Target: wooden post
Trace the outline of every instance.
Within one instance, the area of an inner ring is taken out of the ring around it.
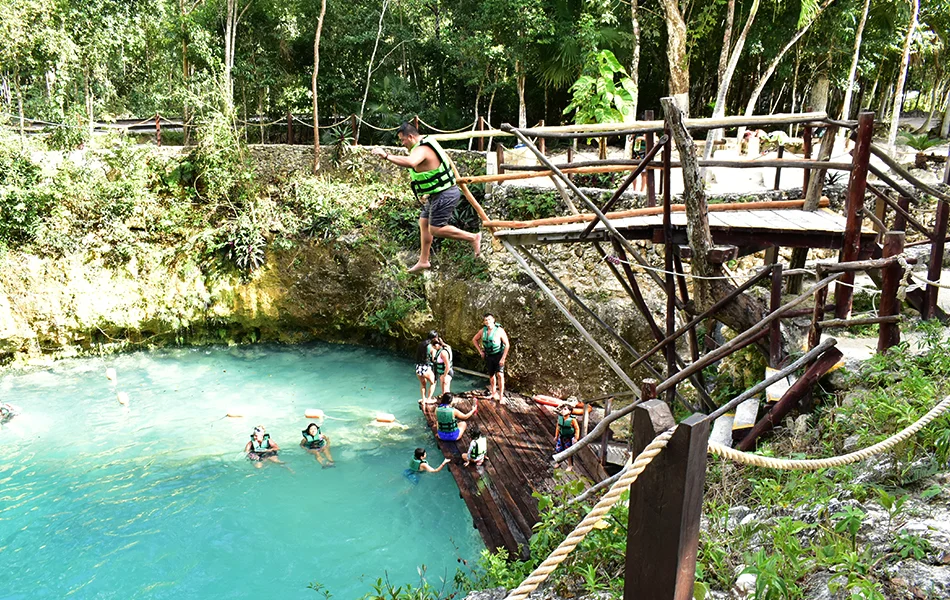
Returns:
[[[417,129],[415,130],[420,131],[420,120],[418,115],[415,115],[413,119],[413,126]]]
[[[601,443],[601,465],[606,467],[607,461],[607,456],[608,440],[609,428],[603,432]],[[613,398],[607,398],[606,401],[604,414],[604,418],[606,418],[612,413],[612,404]]]
[[[350,120],[351,124],[352,145],[358,145],[358,140],[357,117],[355,114],[351,114]]]
[[[702,414],[694,414],[679,424],[668,444],[653,460],[630,488],[624,595],[624,600],[689,600],[693,598],[695,572],[705,476],[709,423]],[[667,405],[655,400],[637,406],[634,410],[634,455],[639,454],[659,432],[668,428],[674,422]]]
[[[656,207],[656,191],[654,169],[647,169],[647,207]],[[646,148],[647,154],[654,146],[655,143],[653,131],[646,133],[645,139],[646,143]],[[654,119],[654,113],[651,109],[644,112],[644,120],[651,121]]]
[[[656,394],[657,380],[650,378],[641,379],[640,396],[640,403],[656,400]],[[628,453],[633,456],[635,433],[635,420],[634,415],[631,415],[628,437]]]
[[[546,139],[543,137],[538,137],[538,145],[540,152],[544,155],[546,155]],[[543,119],[539,121],[538,126],[543,128],[546,125]]]
[[[883,234],[887,232],[886,225],[887,204],[885,203],[883,199],[875,195],[874,215],[878,221],[871,220],[875,230],[879,234]],[[886,229],[882,229],[878,224],[879,222]]]
[[[160,116],[158,112],[156,112],[155,116],[155,120],[156,142],[157,146],[162,146],[161,131],[160,120]]]
[[[582,438],[587,436],[589,429],[589,418],[590,408],[591,408],[589,404],[585,404],[584,409],[581,430],[581,436]]]
[[[770,367],[778,369],[782,360],[781,341],[781,319],[777,319],[770,324]],[[773,267],[771,281],[770,312],[773,312],[781,306],[781,301],[783,281],[783,267],[780,262]]]
[[[498,174],[504,174],[505,170],[503,166],[505,158],[504,150],[505,150],[504,146],[498,141],[495,148],[496,155],[497,169]]]
[[[812,129],[811,125],[805,125],[803,132],[803,151],[804,157],[807,161],[811,158],[812,148]],[[811,171],[810,169],[805,169],[803,175],[803,179],[802,196],[804,197],[807,191],[810,179]]]
[[[948,155],[943,179],[943,183],[950,186],[950,149],[948,149]]]
[[[815,304],[813,312],[813,318],[810,330],[808,336],[808,345],[807,350],[813,349],[820,343],[821,329],[819,322],[823,320],[825,309],[825,304],[828,292],[828,286],[825,286],[815,292]],[[823,275],[819,270],[819,278]]]
[[[292,113],[288,108],[287,115],[287,144],[292,146],[294,142],[293,133]]]
[[[860,212],[863,208],[864,198],[867,188],[867,177],[870,154],[871,138],[873,134],[874,113],[864,112],[859,115],[856,144],[854,150],[846,206],[846,223],[843,246],[840,254],[842,262],[856,261],[859,253],[861,220]],[[849,318],[852,309],[854,272],[845,272],[835,287],[836,317],[840,319]]]
[[[478,143],[477,147],[479,152],[485,152],[485,141],[484,137],[478,137]],[[485,131],[485,122],[484,117],[480,116],[479,115],[478,128],[479,131]]]
[[[900,314],[900,302],[896,295],[904,273],[899,263],[894,263],[882,269],[882,276],[883,280],[879,313],[881,317]],[[900,342],[900,329],[897,323],[879,323],[878,352],[883,353]],[[905,237],[904,232],[890,231],[885,234],[883,253],[885,259],[903,252]]]
[[[780,190],[781,167],[776,167],[774,183],[773,190]],[[782,159],[784,155],[785,149],[784,144],[779,146],[777,155],[778,159]]]
[[[942,240],[946,240],[948,228],[948,217],[950,217],[950,203],[943,199],[939,199],[937,205],[934,230],[934,242],[931,247],[930,262],[928,268],[928,281],[939,282],[941,275],[945,244]],[[925,319],[933,319],[937,313],[937,304],[939,289],[936,285],[928,284],[926,290]]]
[[[902,195],[898,199],[898,206],[905,212],[895,211],[893,230],[902,232],[906,231],[906,226],[907,222],[905,214],[909,214],[910,204],[910,198]]]
[[[668,338],[675,330],[676,304],[675,306],[676,292],[673,259],[673,232],[671,218],[672,213],[670,184],[671,176],[672,132],[668,130],[664,133],[667,141],[663,149],[663,204],[664,214],[663,218],[664,244],[665,291],[667,295],[666,318],[666,329],[665,334]],[[676,351],[675,344],[670,344],[666,347],[667,367],[667,377],[671,377],[676,371]],[[667,391],[667,402],[672,403],[675,398],[675,385]]]
[[[567,160],[568,164],[572,163],[574,159],[574,147],[573,143],[568,147],[567,154]]]

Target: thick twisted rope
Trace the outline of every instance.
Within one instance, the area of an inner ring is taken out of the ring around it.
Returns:
[[[619,499],[623,491],[629,487],[667,444],[675,431],[675,426],[658,435],[636,458],[627,473],[617,481],[591,511],[544,561],[522,582],[520,586],[509,593],[505,600],[525,600],[569,555]]]
[[[714,442],[709,442],[708,447],[710,452],[725,458],[744,464],[762,467],[786,470],[800,470],[811,471],[825,468],[842,466],[863,460],[888,450],[906,440],[945,412],[950,408],[950,395],[949,395],[916,422],[898,433],[878,443],[866,448],[840,456],[822,459],[796,460],[772,458],[739,451]]]
[[[914,279],[920,282],[937,287],[945,289],[950,289],[950,285],[940,283],[939,281],[932,281],[924,277],[911,273],[910,276]]]

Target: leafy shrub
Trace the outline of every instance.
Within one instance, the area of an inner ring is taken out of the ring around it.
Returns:
[[[41,186],[41,169],[23,152],[18,148],[18,142],[11,138],[2,138],[0,142],[0,246],[13,246],[32,241],[40,221],[50,210],[52,199],[48,191]]]
[[[196,130],[197,143],[188,160],[194,167],[196,174],[193,185],[199,197],[210,203],[228,202],[239,203],[253,196],[253,173],[243,141],[234,128],[230,119],[222,112],[210,112],[206,122]]]
[[[263,265],[265,261],[265,250],[267,243],[262,226],[258,223],[253,211],[245,211],[223,228],[224,241],[223,246],[226,250],[227,258],[233,262],[235,266],[244,271],[251,272]]]
[[[528,189],[522,189],[512,188],[508,193],[506,199],[509,217],[514,220],[531,220],[554,216],[559,205],[559,199],[554,192],[540,192]]]

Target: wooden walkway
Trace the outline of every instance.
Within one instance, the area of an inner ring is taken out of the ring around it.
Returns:
[[[826,208],[813,211],[794,209],[710,211],[707,215],[715,244],[732,245],[740,247],[740,256],[772,246],[839,249],[843,246],[846,218]],[[492,234],[515,245],[531,245],[609,240],[609,233],[600,222],[583,241],[580,236],[589,224],[585,222],[496,231]],[[663,241],[663,215],[657,214],[611,219],[611,224],[627,239]],[[674,243],[686,246],[686,213],[674,212],[671,216]],[[873,230],[863,229],[861,233],[861,245],[870,251],[876,235]]]
[[[436,440],[445,456],[454,459],[448,467],[457,482],[460,492],[488,549],[506,548],[512,558],[527,558],[529,541],[533,525],[539,521],[538,503],[532,492],[551,493],[555,485],[551,461],[556,416],[532,402],[510,397],[503,406],[488,400],[479,400],[479,411],[468,422],[477,423],[488,440],[488,457],[482,468],[463,467],[460,453],[467,450],[470,440],[467,432],[458,443]],[[562,472],[565,480],[586,477],[591,483],[605,479],[607,475],[590,449],[585,449],[575,459],[573,473]],[[429,404],[423,409],[428,425],[436,431],[435,404]],[[459,409],[467,411],[471,405],[467,398],[458,401]],[[437,464],[440,458],[430,456],[430,464]]]

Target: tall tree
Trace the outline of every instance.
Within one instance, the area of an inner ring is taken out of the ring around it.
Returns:
[[[240,8],[239,0],[226,0],[225,11],[224,50],[224,61],[223,88],[222,92],[225,110],[228,115],[232,117],[234,105],[234,95],[233,74],[236,46],[237,29],[241,19],[250,7],[253,0],[248,0],[244,7]]]
[[[912,9],[910,21],[904,43],[901,62],[895,87],[887,145],[892,151],[895,145],[904,97],[904,89],[906,82],[912,40],[918,24],[918,17],[920,9],[920,0],[912,0]]]
[[[311,83],[313,118],[314,146],[314,161],[313,168],[314,174],[318,172],[320,168],[319,114],[318,107],[318,80],[320,60],[320,44],[324,19],[326,11],[327,0],[321,0],[321,6],[319,15],[317,21],[317,25],[314,40],[313,60],[314,64]]]
[[[869,12],[870,4],[870,0],[864,0],[864,4],[862,12],[856,32],[854,50],[845,93],[841,114],[841,119],[850,119],[850,113],[851,103],[859,59],[863,34]]]

